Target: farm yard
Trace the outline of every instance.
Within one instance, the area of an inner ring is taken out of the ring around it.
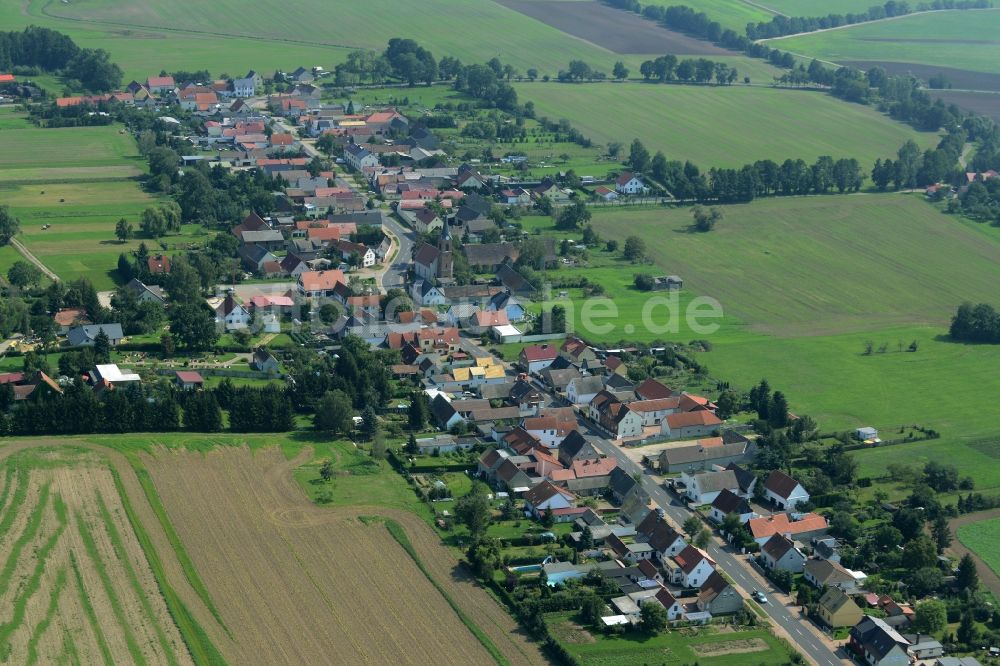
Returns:
[[[967,70],[974,72],[996,73],[995,63],[1000,55],[1000,43],[996,39],[1000,26],[1000,9],[931,12],[907,16],[898,19],[855,25],[847,28],[766,41],[771,46],[806,56],[841,63],[861,61],[889,61],[906,65],[913,64]]]
[[[169,609],[131,524],[112,471],[100,455],[70,446],[42,447],[18,451],[15,444],[4,449],[4,483],[0,498],[4,516],[0,520],[0,596],[3,600],[3,624],[0,628],[0,649],[6,659],[19,664],[98,663],[194,664],[171,615],[179,609]]]
[[[904,142],[911,138],[924,148],[933,147],[939,139],[934,133],[919,133],[869,108],[847,104],[822,93],[758,87],[667,85],[633,83],[619,84],[544,84],[535,82],[515,85],[521,98],[534,102],[538,115],[567,120],[584,135],[597,142],[628,142],[637,136],[652,153],[660,149],[671,160],[690,160],[705,170],[711,167],[736,167],[759,160],[797,158],[811,162],[821,155],[857,158],[866,170],[877,158],[893,155]]]
[[[133,138],[116,126],[45,129],[26,127],[1,130],[4,149],[0,155],[0,201],[9,205],[22,224],[19,238],[29,250],[65,282],[86,276],[98,289],[110,289],[114,283],[112,273],[119,253],[136,249],[140,240],[119,243],[114,234],[116,221],[124,216],[138,230],[141,211],[156,200],[141,190],[135,178],[143,173],[144,165]],[[5,113],[1,118],[9,123],[21,117]],[[0,268],[8,263],[6,257],[0,254]]]

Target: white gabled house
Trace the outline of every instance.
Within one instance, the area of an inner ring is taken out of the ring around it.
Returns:
[[[782,510],[795,510],[800,503],[809,501],[810,495],[798,481],[778,469],[770,473],[764,485],[765,497]]]
[[[646,193],[648,189],[643,182],[640,177],[631,172],[625,171],[615,180],[615,189],[617,193],[629,195],[642,194]]]

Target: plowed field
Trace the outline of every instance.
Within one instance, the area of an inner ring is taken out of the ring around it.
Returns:
[[[310,504],[290,474],[299,461],[288,462],[276,448],[252,453],[248,448],[220,447],[203,454],[177,450],[161,450],[142,458],[169,517],[234,639],[218,644],[230,663],[300,664],[304,663],[489,664],[495,661],[380,521],[361,521],[359,516],[380,514],[401,522],[422,562],[441,587],[512,664],[544,663],[541,654],[518,633],[514,621],[483,591],[456,569],[457,563],[426,524],[412,514],[373,507],[326,509]]]
[[[0,655],[6,663],[27,664],[81,663],[188,664],[194,663],[168,611],[146,557],[126,515],[110,468],[99,455],[72,447],[58,450],[40,449],[16,452],[11,448],[3,450],[0,533]]]

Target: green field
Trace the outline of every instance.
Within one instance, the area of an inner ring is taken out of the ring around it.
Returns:
[[[809,17],[825,16],[831,14],[843,14],[866,11],[874,5],[871,0],[765,0],[754,3],[788,16]]]
[[[532,67],[553,75],[575,57],[609,70],[618,55],[578,39],[489,0],[426,0],[416,3],[376,0],[369,2],[306,0],[292,4],[263,0],[249,4],[239,0],[223,0],[208,4],[187,0],[165,3],[152,0],[92,0],[63,4],[36,0],[24,3],[9,3],[0,10],[0,20],[9,29],[34,24],[59,29],[73,36],[83,46],[107,48],[126,71],[126,78],[144,78],[163,69],[202,69],[240,75],[250,68],[269,73],[278,68],[291,69],[298,65],[320,65],[330,69],[355,48],[382,49],[391,37],[413,37],[439,57],[450,54],[466,62],[483,61],[495,56],[523,70]],[[624,57],[638,66],[638,57]]]
[[[621,141],[626,144],[638,136],[650,151],[662,150],[669,159],[690,160],[706,169],[713,166],[737,166],[763,159],[801,158],[811,162],[821,155],[856,158],[867,168],[876,158],[894,154],[905,141],[912,138],[926,148],[938,142],[935,134],[917,132],[869,108],[845,103],[823,93],[741,86],[717,87],[681,85],[625,84],[534,84],[517,85],[521,99],[534,101],[538,114],[554,119],[566,118],[587,137],[597,142]]]
[[[775,15],[761,8],[766,2],[751,4],[742,0],[689,0],[683,4],[706,14],[711,20],[719,22],[724,28],[732,29],[741,35],[745,34],[746,23],[768,21]],[[680,4],[669,0],[653,0],[642,4],[659,5],[666,7]]]
[[[863,450],[851,454],[859,463],[859,477],[884,478],[888,464],[899,463],[922,469],[927,462],[933,460],[953,465],[958,469],[960,476],[970,476],[974,481],[976,491],[994,496],[1000,488],[1000,467],[997,463],[1000,458],[1000,435],[983,438],[960,438],[944,437],[940,439]],[[898,437],[898,425],[895,429],[879,431],[883,437]],[[905,497],[909,492],[909,486],[899,486]],[[890,486],[887,491],[893,491]]]
[[[573,613],[547,613],[546,621],[554,637],[584,666],[637,666],[641,664],[669,663],[700,664],[707,666],[779,665],[788,663],[788,650],[765,629],[720,633],[713,627],[698,629],[694,636],[677,631],[666,632],[653,636],[640,632],[631,632],[619,637],[608,637],[592,634],[572,621]],[[752,644],[752,652],[745,649]]]
[[[115,238],[114,229],[116,221],[124,216],[138,230],[140,213],[156,200],[141,190],[135,177],[143,173],[144,165],[132,137],[116,126],[49,129],[28,128],[1,130],[0,138],[5,148],[0,153],[0,203],[9,205],[22,224],[19,240],[65,282],[85,276],[99,289],[110,289],[114,283],[111,273],[116,267],[118,254],[138,247],[138,239],[122,244]],[[0,269],[15,261],[9,251],[0,256]],[[0,116],[3,120],[14,121],[16,116]]]
[[[992,519],[961,526],[957,532],[958,539],[967,547],[972,550],[983,559],[994,572],[1000,575],[1000,519]]]
[[[577,329],[586,338],[599,341],[708,338],[714,349],[698,356],[714,376],[746,389],[764,376],[791,396],[793,410],[812,415],[828,430],[870,424],[885,428],[914,423],[938,429],[948,438],[984,438],[998,432],[991,399],[981,387],[990,385],[1000,368],[1000,346],[954,344],[942,338],[952,311],[962,300],[993,300],[997,263],[1000,259],[1000,230],[946,216],[917,197],[887,194],[761,200],[749,205],[724,207],[725,220],[709,235],[687,232],[691,213],[686,209],[596,210],[592,224],[604,238],[621,238],[633,232],[644,237],[656,267],[633,266],[592,249],[592,267],[559,270],[548,277],[569,276],[575,271],[602,283],[618,308],[621,321],[637,323],[647,296],[633,289],[630,276],[637,271],[680,274],[685,280],[682,305],[695,294],[718,298],[725,312],[718,333],[697,336],[684,325],[675,335],[652,333],[640,327],[627,336],[618,324],[608,335]],[[582,309],[583,294],[570,289],[576,311]],[[918,352],[897,351],[915,341]],[[869,340],[877,351],[870,356],[863,353]]]
[[[938,12],[909,16],[896,20],[857,25],[843,29],[770,41],[768,43],[777,48],[830,61],[884,61],[941,66],[996,74],[996,63],[1000,55],[1000,42],[996,37],[1000,30],[1000,9]]]

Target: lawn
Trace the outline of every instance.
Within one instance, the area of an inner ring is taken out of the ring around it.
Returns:
[[[765,629],[721,633],[716,627],[679,631],[669,631],[652,637],[639,631],[627,633],[619,637],[608,637],[592,634],[572,621],[573,613],[548,613],[546,620],[552,634],[583,666],[625,666],[660,663],[695,663],[705,666],[743,666],[747,664],[779,665],[788,663],[789,656],[786,648]]]
[[[1000,55],[1000,42],[995,38],[1000,30],[1000,9],[937,12],[905,17],[898,20],[856,25],[849,28],[770,41],[774,47],[831,61],[885,61],[934,65],[991,73],[996,73],[996,63]]]
[[[588,138],[600,143],[617,141],[627,144],[638,136],[652,153],[660,149],[671,160],[691,160],[704,169],[716,166],[736,167],[762,159],[801,158],[811,162],[821,155],[857,158],[866,169],[878,158],[893,155],[904,142],[912,138],[923,147],[932,147],[938,140],[935,134],[917,132],[867,107],[847,104],[821,92],[741,86],[706,86],[641,84],[535,84],[517,84],[520,98],[534,102],[538,115],[556,119],[566,118]]]
[[[34,126],[27,120],[26,115],[13,106],[0,107],[0,131],[4,130],[19,129],[26,129]],[[6,136],[5,134],[0,136]]]
[[[1000,434],[989,437],[977,438],[973,437],[959,438],[946,436],[939,439],[862,450],[851,454],[859,463],[858,477],[878,478],[885,475],[887,466],[893,462],[920,468],[932,460],[953,465],[958,469],[960,476],[970,476],[975,484],[975,490],[993,496],[1000,487],[1000,467],[997,463],[1000,458]],[[879,434],[884,437],[898,436],[897,429],[888,430],[884,429]]]
[[[992,519],[961,526],[958,530],[957,535],[960,541],[968,548],[972,550],[983,559],[994,572],[1000,574],[1000,519]]]
[[[484,61],[495,56],[523,70],[532,67],[553,75],[571,59],[580,58],[609,70],[617,57],[609,51],[573,37],[490,0],[428,0],[418,3],[402,3],[389,0],[366,2],[307,0],[293,4],[264,0],[248,5],[240,0],[222,0],[207,5],[193,0],[178,0],[174,2],[103,0],[58,5],[38,0],[0,10],[0,18],[10,29],[34,23],[66,31],[84,46],[106,47],[125,70],[126,78],[144,78],[161,70],[209,68],[215,75],[223,71],[237,76],[252,67],[269,73],[278,68],[292,69],[298,65],[320,65],[329,69],[346,58],[351,49],[363,48],[383,49],[390,37],[412,37],[431,50],[437,58],[451,54],[466,62]],[[638,67],[639,58],[625,57]]]
[[[119,244],[114,234],[115,222],[124,217],[138,230],[141,211],[155,202],[155,198],[141,190],[135,177],[143,172],[144,165],[132,137],[117,126],[47,129],[29,128],[2,130],[4,149],[0,154],[0,201],[9,205],[21,222],[20,241],[65,282],[86,276],[100,290],[114,287],[113,272],[116,268],[118,254],[138,247],[139,240]],[[0,257],[0,267],[8,262]]]

